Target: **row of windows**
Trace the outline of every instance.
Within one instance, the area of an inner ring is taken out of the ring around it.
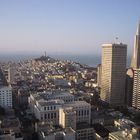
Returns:
[[[49,107],[44,107],[44,110],[55,110],[56,108],[56,106],[47,106]]]
[[[47,113],[49,114],[44,114],[44,119],[55,119],[56,117],[56,113]],[[41,115],[41,120],[43,120],[43,115]]]
[[[0,93],[0,97],[12,97],[12,95],[11,94],[7,95],[3,95],[5,94],[1,95]]]
[[[1,91],[0,89],[0,93],[3,92],[8,92],[9,93],[10,92],[11,94],[11,90],[5,90]]]
[[[89,115],[89,110],[80,110],[76,113],[78,113],[78,116]]]

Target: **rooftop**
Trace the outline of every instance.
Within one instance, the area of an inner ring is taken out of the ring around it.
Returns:
[[[4,128],[8,128],[19,127],[20,125],[19,119],[15,118],[12,118],[8,119],[4,119],[2,122],[1,127]]]
[[[115,47],[113,46],[118,47],[126,47],[128,45],[121,43],[110,43],[108,44],[102,44],[102,47]]]
[[[66,133],[64,134],[68,133],[75,132],[72,128],[69,127],[64,129],[60,126],[55,126],[50,123],[43,122],[41,123],[40,123],[38,127],[41,134],[45,136],[52,135],[55,133]]]
[[[39,101],[39,103],[41,106],[54,105],[60,105],[64,104],[64,101],[62,100],[56,99],[58,100],[54,100],[44,101],[46,100],[42,101]]]
[[[56,91],[52,91],[40,92],[36,94],[32,94],[33,97],[37,100],[38,100],[42,99],[47,100],[51,98],[52,99],[62,97],[69,96],[70,97],[74,97],[72,94],[66,91],[65,92],[63,91],[54,90]]]
[[[66,107],[70,107],[68,106],[73,107],[79,107],[86,106],[90,107],[90,104],[85,101],[75,101],[65,104]]]
[[[102,138],[107,137],[108,137],[110,131],[102,126],[101,124],[94,124],[93,126],[97,134],[101,136]]]

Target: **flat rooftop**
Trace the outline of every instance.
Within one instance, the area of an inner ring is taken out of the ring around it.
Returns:
[[[74,101],[69,103],[68,103],[63,106],[68,107],[80,107],[85,106],[90,107],[91,105],[85,101]]]
[[[64,128],[64,129],[60,126],[55,126],[51,124],[47,123],[43,123],[45,124],[40,124],[38,128],[39,128],[39,131],[40,133],[46,135],[44,136],[52,135],[53,135],[53,134],[58,132],[59,133],[63,133],[64,131],[65,135],[67,133],[71,133],[75,132],[72,128],[68,127],[69,128]]]
[[[41,100],[43,101],[39,101],[39,103],[41,106],[54,105],[60,105],[64,104],[64,101],[62,100],[57,99],[55,100],[51,100],[47,101],[43,100],[45,101]]]
[[[67,91],[63,92],[65,91],[61,91],[55,90],[57,91],[52,91],[40,92],[36,94],[32,94],[33,97],[37,100],[43,99],[46,100],[55,98],[59,97],[57,98],[64,97],[70,97],[74,98],[74,95],[73,95]]]
[[[19,119],[15,118],[9,118],[11,119],[6,119],[2,120],[1,128],[11,128],[20,127],[20,123]]]
[[[101,136],[103,138],[108,137],[110,132],[109,130],[104,127],[100,124],[93,124],[93,126],[97,134]]]

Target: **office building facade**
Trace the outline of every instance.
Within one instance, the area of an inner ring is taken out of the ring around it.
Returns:
[[[126,70],[126,65],[127,49],[127,45],[121,43],[119,44],[103,44],[102,47],[102,71],[101,92],[101,99],[106,102],[114,106],[122,106],[124,105],[125,97],[125,88]]]

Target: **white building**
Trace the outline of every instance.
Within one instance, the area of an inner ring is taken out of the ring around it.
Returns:
[[[7,108],[12,108],[12,88],[9,86],[3,86],[5,87],[0,87],[0,106],[6,109]]]
[[[29,105],[32,112],[33,114],[34,112],[35,117],[38,119],[42,121],[52,122],[54,124],[59,124],[59,108],[63,106],[62,105],[64,104],[64,101],[62,100],[57,99],[55,100],[50,100],[48,101],[43,99],[39,96],[36,95],[38,94],[31,94],[29,100]]]
[[[140,109],[140,87],[139,89],[140,85],[140,69],[134,69],[134,75],[133,88],[132,102],[132,106],[136,108]]]
[[[59,124],[59,109],[62,108],[66,108],[68,107],[72,108],[73,111],[76,112],[76,123],[81,122],[85,122],[90,123],[91,119],[91,105],[88,103],[84,101],[74,101],[73,102],[74,98],[73,96],[67,96],[62,94],[55,96],[55,98],[52,98],[51,93],[50,95],[46,95],[45,93],[40,93],[38,94],[31,94],[29,98],[29,105],[32,112],[36,117],[37,119],[50,122],[50,121],[54,123],[52,124]],[[56,96],[57,97],[59,98],[57,100]],[[66,116],[69,118],[71,117]],[[51,98],[49,98],[50,96]]]

